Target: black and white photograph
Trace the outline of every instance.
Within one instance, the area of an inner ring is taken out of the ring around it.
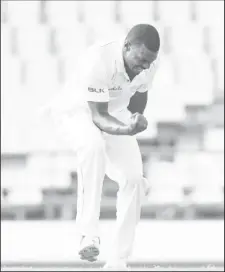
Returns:
[[[1,271],[224,271],[224,0],[164,0],[129,1],[113,0],[109,1],[41,0],[1,0]]]

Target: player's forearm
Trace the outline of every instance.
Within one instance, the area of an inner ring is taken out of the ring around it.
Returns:
[[[103,131],[110,134],[115,135],[129,135],[130,131],[129,126],[120,121],[116,118],[107,113],[104,113],[100,114],[93,116],[93,121],[98,128]]]

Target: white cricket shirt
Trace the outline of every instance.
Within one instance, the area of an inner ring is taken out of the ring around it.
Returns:
[[[108,102],[110,113],[117,112],[126,109],[129,104],[130,98],[137,92],[147,92],[151,87],[156,69],[156,60],[152,63],[149,69],[144,70],[131,81],[130,80],[125,70],[122,52],[124,40],[122,40],[95,44],[87,50],[83,56],[79,60],[76,71],[72,77],[70,82],[57,100],[54,107],[60,110],[73,112],[87,107],[87,101],[104,102]]]

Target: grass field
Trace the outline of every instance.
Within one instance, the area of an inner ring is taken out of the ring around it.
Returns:
[[[129,261],[129,265],[132,271],[191,271],[224,271],[224,221],[196,221],[141,221],[138,226],[133,253]],[[77,246],[75,225],[74,221],[2,221],[1,226],[1,271],[13,271],[11,270],[23,271],[101,271],[105,261],[110,238],[107,233],[112,233],[115,221],[101,221],[100,229],[101,233],[101,252],[99,256],[99,260],[95,263],[81,262],[77,255]]]
[[[220,265],[200,266],[191,266],[185,265],[181,266],[181,264],[179,267],[175,266],[154,265],[150,266],[143,265],[142,267],[130,266],[130,271],[224,271],[224,266]],[[1,267],[1,271],[103,271],[101,265],[101,267],[97,267],[91,268],[92,267],[87,268],[81,267],[83,266],[77,267],[59,267],[55,266],[49,267],[27,267],[21,266],[17,267],[13,266],[12,267],[8,266],[10,267]]]

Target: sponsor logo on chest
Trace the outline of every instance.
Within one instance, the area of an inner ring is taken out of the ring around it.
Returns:
[[[120,86],[116,86],[109,88],[109,91],[122,91],[122,87]]]
[[[100,93],[104,93],[104,89],[99,88],[99,89],[94,88],[90,87],[88,87],[88,91],[91,92]]]
[[[111,98],[115,98],[120,96],[122,94],[123,88],[120,86],[112,86],[114,87],[110,87],[109,90],[109,94]]]

